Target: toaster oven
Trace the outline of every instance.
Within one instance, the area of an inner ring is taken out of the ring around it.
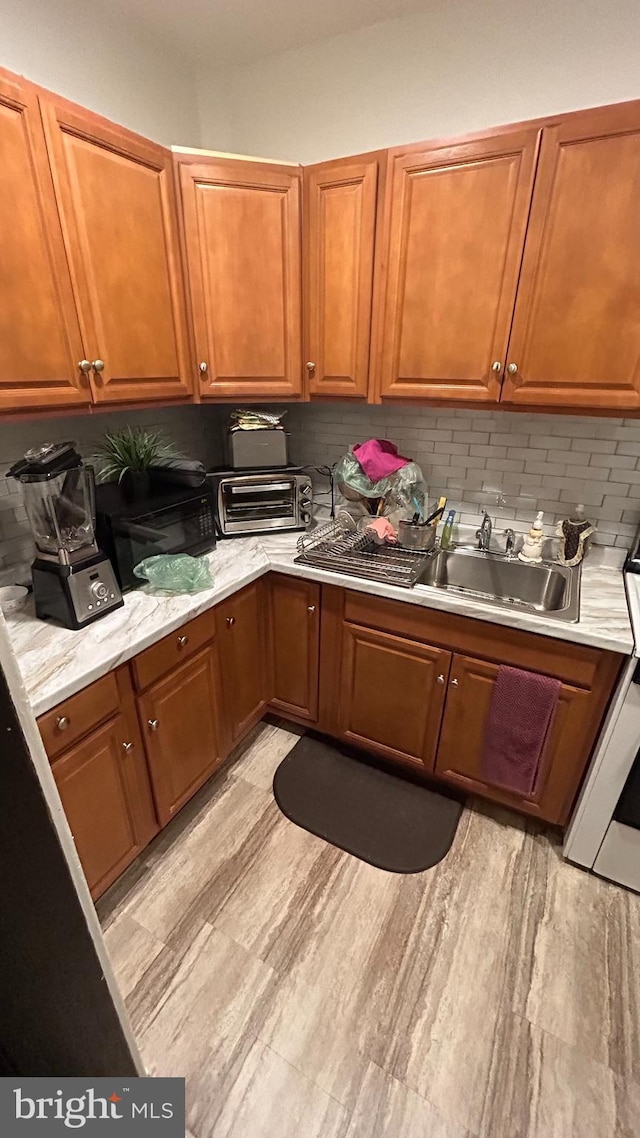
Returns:
[[[241,473],[230,471],[211,471],[208,476],[213,484],[216,514],[220,535],[226,537],[305,529],[311,520],[312,488],[309,476],[296,467],[286,467],[277,471]]]

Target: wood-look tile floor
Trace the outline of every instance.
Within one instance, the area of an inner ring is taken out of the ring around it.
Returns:
[[[407,877],[379,871],[296,827],[279,812],[271,793],[272,773],[298,737],[282,726],[261,724],[237,760],[199,793],[99,905],[108,947],[149,1073],[187,1076],[188,1128],[194,1138],[591,1138],[640,1135],[640,897],[564,863],[557,835],[519,817],[478,804],[464,810],[451,852],[436,868]]]

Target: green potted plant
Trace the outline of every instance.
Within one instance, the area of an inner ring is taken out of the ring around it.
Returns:
[[[97,444],[95,458],[99,482],[117,481],[122,489],[123,496],[131,501],[149,495],[150,485],[149,469],[163,459],[179,457],[174,444],[159,430],[138,426],[128,426],[119,430],[106,433],[102,441]]]

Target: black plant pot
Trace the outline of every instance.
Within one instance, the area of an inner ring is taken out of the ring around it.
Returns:
[[[150,491],[150,475],[148,471],[139,471],[127,470],[123,475],[120,484],[122,494],[126,501],[131,502],[143,500],[149,497]]]

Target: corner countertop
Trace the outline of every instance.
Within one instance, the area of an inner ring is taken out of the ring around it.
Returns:
[[[423,585],[409,589],[330,572],[295,563],[297,534],[286,535],[221,540],[209,558],[215,581],[213,587],[194,595],[165,596],[151,593],[147,586],[125,595],[125,606],[81,631],[67,630],[36,619],[31,602],[20,612],[7,618],[7,626],[34,715],[39,716],[70,696],[270,570],[340,586],[402,602],[452,612],[564,640],[593,646],[629,655],[635,650],[623,576],[619,565],[607,565],[608,551],[594,546],[583,566],[579,623],[566,624],[549,617],[502,608]]]

